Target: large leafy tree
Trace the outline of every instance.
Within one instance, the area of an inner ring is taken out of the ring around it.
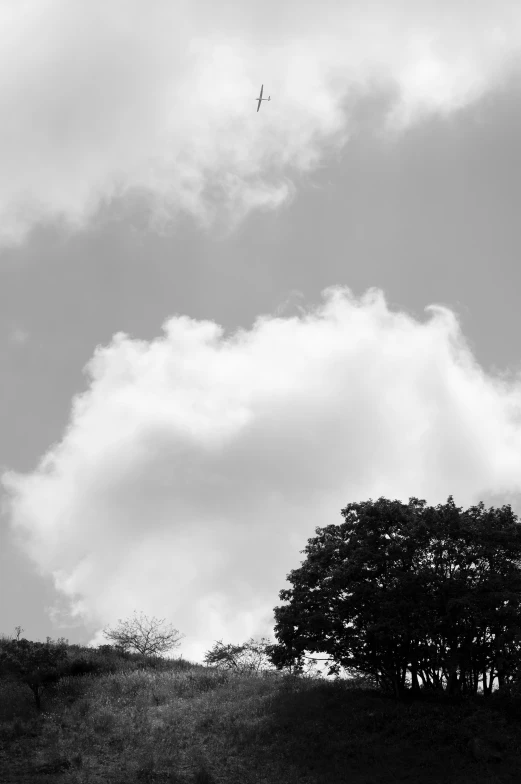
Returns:
[[[428,508],[425,501],[411,498],[408,504],[385,499],[349,504],[342,512],[344,523],[315,529],[317,536],[308,540],[306,561],[287,576],[292,588],[280,591],[279,598],[289,603],[275,609],[277,644],[266,649],[276,667],[292,666],[301,667],[307,653],[327,653],[331,662],[330,673],[338,673],[342,667],[350,674],[366,676],[402,695],[409,672],[413,690],[421,684],[453,693],[461,690],[476,693],[480,677],[488,694],[496,675],[501,688],[519,667],[521,644],[521,528],[509,505],[496,509],[485,510],[483,503],[464,512],[449,496],[447,504]]]

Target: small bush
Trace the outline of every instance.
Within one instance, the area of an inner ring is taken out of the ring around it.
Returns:
[[[179,659],[170,660],[172,669],[178,671],[187,671],[193,669],[194,665],[190,662],[182,658],[177,658]]]
[[[64,676],[58,683],[54,685],[51,693],[51,697],[63,703],[71,705],[84,696],[90,688],[90,679],[88,676],[83,678],[70,676]]]
[[[114,715],[110,710],[103,709],[92,716],[91,723],[94,730],[98,733],[103,734],[112,732],[112,731],[116,725],[116,719]]]
[[[226,672],[214,674],[206,673],[197,674],[193,676],[189,676],[189,680],[195,691],[204,693],[215,689],[227,683],[229,679],[229,677]]]
[[[0,740],[4,740],[11,742],[26,735],[27,725],[21,718],[17,718],[12,721],[8,721],[0,723]]]
[[[79,658],[72,661],[66,668],[66,675],[72,677],[82,676],[88,674],[96,675],[101,674],[103,668],[101,663],[91,660],[83,658]]]
[[[206,766],[201,762],[194,774],[193,780],[194,784],[216,784],[216,780]]]

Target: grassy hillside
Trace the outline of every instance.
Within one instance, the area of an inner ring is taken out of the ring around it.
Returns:
[[[308,679],[275,675],[252,676],[227,674],[181,660],[166,662],[154,670],[146,663],[130,658],[111,663],[113,671],[65,678],[42,695],[42,713],[37,713],[32,695],[27,686],[0,680],[0,782],[8,784],[58,784],[165,782],[173,784],[384,784],[393,782],[465,784],[521,781],[521,739],[519,707],[494,695],[487,703],[482,697],[451,704],[432,699],[398,704],[391,697],[338,680]]]

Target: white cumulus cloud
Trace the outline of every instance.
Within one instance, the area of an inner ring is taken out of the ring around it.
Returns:
[[[187,0],[0,0],[0,244],[20,243],[34,225],[53,219],[72,229],[87,227],[110,203],[146,206],[153,229],[163,230],[173,226],[180,211],[193,216],[202,226],[232,229],[253,209],[278,207],[292,198],[298,173],[309,172],[349,139],[350,121],[358,97],[387,89],[393,98],[386,126],[399,130],[433,113],[447,114],[468,105],[505,83],[518,66],[521,47],[521,5],[515,0],[324,0],[320,3],[272,0],[246,0],[240,4]],[[257,115],[254,102],[262,81],[272,98]]]
[[[118,334],[108,346],[98,348],[87,368],[88,389],[74,400],[69,425],[60,442],[51,448],[31,474],[3,474],[11,531],[42,574],[51,575],[67,608],[61,611],[63,623],[86,623],[95,644],[105,642],[100,629],[139,611],[165,619],[185,635],[180,652],[198,660],[216,639],[241,643],[253,635],[273,636],[273,611],[288,572],[301,563],[300,551],[317,526],[342,523],[340,511],[347,503],[381,497],[408,499],[413,496],[443,504],[450,493],[464,507],[498,493],[519,493],[521,486],[521,379],[490,376],[475,361],[452,311],[433,305],[424,324],[404,313],[390,311],[381,292],[372,289],[358,301],[347,288],[326,289],[322,304],[292,317],[260,316],[252,327],[227,336],[217,324],[176,315],[165,323],[163,336],[149,342]]]

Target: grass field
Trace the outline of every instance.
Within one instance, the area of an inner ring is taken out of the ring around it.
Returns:
[[[130,667],[108,674],[64,678],[42,697],[42,711],[38,714],[31,691],[22,684],[0,681],[0,782],[7,784],[58,784],[165,782],[180,784],[388,784],[395,782],[445,784],[521,782],[520,714],[513,701],[479,697],[452,704],[424,699],[402,704],[376,690],[350,686],[348,681],[273,675],[254,676],[229,674],[179,660],[169,662],[160,670]]]

